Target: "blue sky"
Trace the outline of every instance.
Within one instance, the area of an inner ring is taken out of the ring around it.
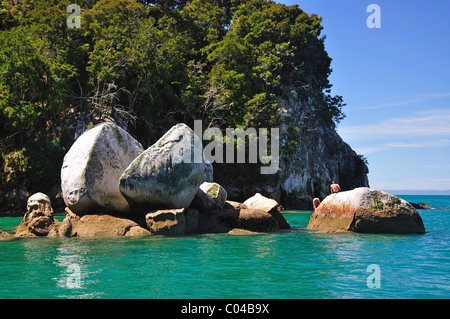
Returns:
[[[416,190],[450,190],[450,0],[411,1],[401,0],[278,0],[288,5],[296,4],[308,13],[315,13],[323,18],[326,49],[333,60],[330,81],[333,85],[333,94],[342,95],[346,104],[344,112],[347,116],[339,125],[337,129],[342,138],[359,154],[365,155],[369,162],[369,181],[372,188],[387,190],[411,189]],[[381,11],[381,28],[368,28],[366,21],[371,14],[365,11],[370,4],[377,4]]]

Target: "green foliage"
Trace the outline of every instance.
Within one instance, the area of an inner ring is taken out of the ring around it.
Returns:
[[[296,6],[288,6],[267,0],[156,0],[146,1],[116,0],[78,0],[77,4],[81,7],[81,28],[69,29],[66,25],[68,0],[32,0],[24,1],[6,0],[0,2],[0,141],[3,171],[0,176],[10,184],[26,183],[38,188],[40,180],[50,183],[54,181],[68,143],[62,141],[67,119],[77,112],[124,122],[137,137],[152,138],[148,123],[154,128],[164,129],[178,122],[192,124],[194,119],[202,119],[205,126],[254,128],[279,126],[277,97],[283,95],[283,86],[296,88],[301,99],[314,101],[315,117],[327,125],[333,125],[343,118],[343,97],[330,95],[330,58],[325,50],[320,17],[306,13]],[[285,151],[298,148],[300,127],[290,131]]]
[[[383,202],[377,194],[376,193],[373,197],[374,205],[373,204],[374,209],[381,210],[385,209],[384,208],[384,204]]]

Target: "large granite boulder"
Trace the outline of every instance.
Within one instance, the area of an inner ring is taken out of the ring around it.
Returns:
[[[169,208],[187,208],[191,203],[200,185],[204,181],[205,164],[201,142],[200,138],[185,124],[176,124],[168,132],[133,161],[126,169],[120,179],[120,190],[134,211],[145,214],[151,210]]]
[[[272,215],[279,225],[280,229],[290,229],[290,224],[286,220],[281,213],[282,208],[280,204],[275,200],[264,196],[257,192],[255,195],[246,200],[243,204],[250,209],[256,209],[265,211]]]
[[[133,137],[120,127],[112,123],[102,123],[87,131],[78,138],[65,156],[61,172],[61,185],[64,202],[75,213],[97,213],[103,211],[114,211],[129,212],[129,205],[119,190],[119,179],[123,172],[128,166],[143,150],[142,146]]]
[[[351,231],[365,233],[388,233],[411,234],[421,234],[425,233],[424,225],[420,216],[414,208],[407,202],[395,196],[382,191],[372,189],[365,187],[361,187],[350,191],[341,192],[327,196],[317,208],[311,217],[307,228],[313,230],[318,230],[324,232]]]
[[[23,219],[20,224],[16,229],[15,237],[29,237],[46,236],[53,230],[51,229],[58,227],[59,221],[55,220],[50,200],[48,196],[42,193],[37,193],[31,196],[30,196],[27,202],[27,211],[25,214]]]

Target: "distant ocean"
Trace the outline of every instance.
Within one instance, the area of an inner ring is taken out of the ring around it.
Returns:
[[[314,298],[450,298],[450,196],[437,196],[399,195],[407,201],[428,203],[433,209],[418,211],[423,219],[427,233],[423,235],[398,235],[343,233],[339,234],[321,234],[306,229],[312,211],[285,211],[284,215],[291,225],[292,230],[269,234],[243,235],[214,234],[177,237],[114,238],[104,239],[70,238],[43,238],[0,241],[0,298],[211,298],[273,298],[277,299]],[[20,223],[21,218],[0,217],[0,229],[13,233],[12,228]]]

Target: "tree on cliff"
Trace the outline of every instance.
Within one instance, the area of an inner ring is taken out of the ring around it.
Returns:
[[[73,134],[66,123],[78,120],[77,114],[87,114],[92,118],[102,119],[109,118],[126,126],[146,146],[157,138],[150,132],[164,129],[179,121],[191,125],[194,119],[204,119],[204,124],[224,127],[273,127],[279,124],[276,97],[283,94],[282,85],[295,86],[302,99],[315,101],[316,120],[331,126],[343,118],[341,96],[330,96],[330,59],[324,48],[324,39],[321,35],[321,18],[306,13],[296,6],[288,6],[265,0],[164,0],[142,1],[118,0],[90,0],[76,1],[81,8],[81,28],[69,29],[66,24],[68,0],[40,0],[18,1],[0,1],[0,122],[0,174],[3,190],[26,185],[30,191],[41,190],[46,191],[58,182],[62,158],[73,141]]]

